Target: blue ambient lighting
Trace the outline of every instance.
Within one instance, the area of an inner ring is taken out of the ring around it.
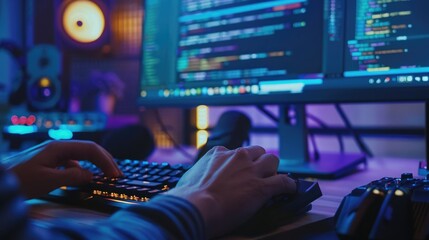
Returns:
[[[50,137],[55,140],[69,140],[73,138],[73,132],[67,129],[60,129],[54,130],[56,129],[50,129],[48,132],[49,137]]]
[[[12,125],[10,126],[6,126],[5,128],[5,132],[12,134],[19,134],[21,135],[28,134],[32,133],[37,132],[37,127],[35,126],[17,125]]]

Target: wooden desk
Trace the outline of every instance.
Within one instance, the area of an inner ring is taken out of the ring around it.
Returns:
[[[373,158],[369,159],[367,167],[359,170],[353,174],[337,180],[317,180],[323,193],[322,197],[313,202],[313,209],[308,213],[300,217],[292,223],[283,226],[268,234],[257,236],[247,237],[231,235],[221,239],[257,239],[272,238],[280,234],[290,230],[331,217],[334,215],[343,197],[356,187],[366,184],[373,180],[379,179],[386,176],[395,177],[399,177],[401,173],[408,172],[412,173],[417,176],[419,160],[411,159]],[[93,224],[108,217],[108,214],[97,212],[95,211],[57,204],[39,200],[30,200],[30,216],[36,219],[53,220],[58,217],[70,218],[73,221],[77,221],[84,224]]]

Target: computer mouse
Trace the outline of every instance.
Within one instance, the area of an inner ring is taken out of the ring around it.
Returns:
[[[249,220],[238,229],[236,232],[250,234],[256,234],[270,231],[272,229],[285,224],[290,221],[292,221],[297,217],[311,210],[311,203],[323,195],[322,194],[318,183],[304,180],[297,180],[297,191],[293,194],[283,194],[276,196],[271,199]]]

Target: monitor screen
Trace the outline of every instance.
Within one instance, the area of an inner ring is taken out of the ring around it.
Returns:
[[[164,106],[252,104],[341,102],[348,101],[358,102],[381,101],[426,100],[429,96],[429,13],[429,1],[423,0],[224,0],[146,0],[142,60],[141,85],[139,101],[143,105]]]

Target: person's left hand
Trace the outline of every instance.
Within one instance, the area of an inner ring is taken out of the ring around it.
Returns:
[[[106,150],[93,142],[87,141],[48,141],[21,153],[17,155],[16,160],[24,162],[11,169],[19,179],[22,193],[28,198],[33,198],[46,194],[55,189],[62,186],[75,186],[88,183],[92,180],[92,173],[82,168],[76,160],[87,160],[93,163],[100,168],[107,176],[116,177],[122,174],[112,157]]]

